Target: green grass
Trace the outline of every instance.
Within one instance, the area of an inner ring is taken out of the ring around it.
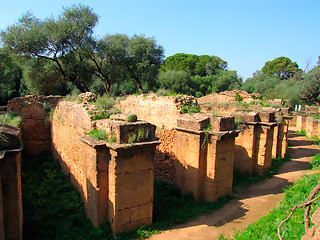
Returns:
[[[139,229],[129,232],[120,234],[115,238],[113,237],[110,229],[110,225],[106,222],[101,226],[97,228],[92,227],[91,222],[85,217],[83,201],[78,192],[69,181],[68,177],[61,172],[58,162],[53,160],[51,155],[43,155],[35,157],[24,155],[22,167],[22,186],[23,200],[24,222],[24,240],[30,240],[97,240],[115,239],[122,240],[147,238],[164,230],[172,228],[174,225],[184,223],[201,215],[209,213],[221,207],[229,201],[230,197],[225,197],[214,203],[199,201],[195,202],[191,194],[182,194],[177,186],[169,183],[156,181],[154,187],[154,200],[153,225],[146,227],[140,227]]]
[[[288,157],[272,159],[270,170],[263,175],[262,176],[255,174],[254,174],[250,177],[248,173],[249,172],[242,173],[237,169],[234,170],[233,181],[233,186],[241,185],[242,186],[249,186],[263,181],[266,179],[270,178],[276,174],[279,167],[283,165],[285,163],[291,160],[293,158],[286,156]]]
[[[318,153],[317,153],[312,160],[311,164],[312,170],[319,170],[320,168],[320,154]]]
[[[187,113],[192,115],[194,113],[199,113],[200,111],[200,109],[198,105],[193,106],[189,105],[184,105],[186,106],[182,106],[181,109],[181,113],[183,114]]]
[[[317,184],[320,178],[320,174],[314,174],[312,175],[306,175],[301,179],[296,182],[293,186],[288,187],[285,191],[285,196],[282,202],[274,209],[269,212],[269,214],[261,218],[256,222],[250,225],[242,232],[237,231],[233,239],[237,240],[258,239],[278,239],[277,232],[278,225],[290,214],[292,208],[297,205],[305,201],[311,191]],[[281,234],[282,238],[288,240],[299,239],[305,234],[303,220],[304,222],[304,208],[297,208],[292,216],[281,228]],[[315,209],[319,207],[320,199],[312,203],[312,207],[309,215],[311,216]],[[225,239],[222,235],[219,239]]]
[[[104,130],[95,129],[85,134],[96,140],[107,140],[108,136],[107,132]]]
[[[4,125],[9,125],[15,127],[20,127],[20,126],[22,122],[22,117],[18,114],[14,112],[9,112],[6,114],[1,114],[0,117],[0,126]]]
[[[83,240],[102,239],[112,239],[112,234],[108,223],[104,223],[101,227],[97,228],[92,227],[91,223],[85,216],[83,202],[78,192],[69,181],[67,176],[63,174],[57,161],[54,161],[50,155],[44,155],[33,157],[24,155],[22,165],[22,188],[23,206],[24,224],[23,235],[25,240],[46,240],[79,239]]]

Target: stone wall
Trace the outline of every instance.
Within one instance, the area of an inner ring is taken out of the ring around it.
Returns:
[[[0,239],[9,240],[22,240],[23,213],[22,208],[21,172],[21,153],[22,147],[19,140],[20,130],[13,127],[4,125],[0,130],[7,140],[4,142],[0,141],[0,146],[3,146],[2,151],[0,148]]]
[[[84,103],[79,104],[72,102],[60,102],[53,115],[52,126],[52,147],[55,154],[55,157],[59,159],[63,171],[70,174],[71,181],[77,188],[81,194],[85,202],[85,212],[95,226],[101,225],[106,218],[110,221],[112,230],[115,234],[120,232],[132,230],[142,225],[148,225],[152,223],[153,192],[154,174],[154,160],[155,148],[160,142],[154,139],[155,126],[141,121],[130,123],[108,120],[91,121],[90,117],[87,112],[87,105]],[[110,134],[115,135],[115,142],[97,141],[92,139],[84,134],[95,128],[103,129]],[[147,130],[150,134],[150,141],[133,143],[128,144],[128,134],[136,133],[140,129]]]
[[[159,132],[156,135],[159,139],[161,143],[158,145],[156,150],[155,157],[155,179],[158,180],[165,181],[170,183],[174,183],[175,181],[175,176],[176,172],[175,167],[175,162],[177,161],[175,152],[176,148],[176,131],[175,129],[169,130],[164,129]]]
[[[49,119],[49,113],[48,109],[43,108],[45,103],[52,108],[55,108],[57,104],[62,98],[62,96],[46,96],[28,95],[24,97],[18,97],[13,99],[8,102],[8,111],[13,111],[21,114],[22,118],[21,130],[22,138],[24,143],[25,149],[28,153],[35,155],[40,153],[44,151],[50,151],[51,146],[50,124]]]
[[[139,119],[149,122],[155,125],[162,130],[164,128],[169,130],[176,127],[177,120],[181,113],[181,107],[187,105],[196,105],[197,103],[196,98],[189,96],[179,96],[175,97],[171,96],[158,96],[154,94],[149,95],[129,96],[126,99],[121,101],[116,104],[116,107],[121,109],[121,112],[125,113],[129,113],[136,114]]]

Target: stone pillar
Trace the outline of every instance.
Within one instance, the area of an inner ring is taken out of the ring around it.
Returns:
[[[243,173],[247,172],[250,176],[254,173],[256,158],[255,154],[256,144],[256,131],[259,119],[259,116],[257,112],[235,112],[231,114],[235,117],[236,121],[240,123],[239,128],[241,131],[235,140],[235,145],[234,150],[235,154],[234,161],[234,168],[239,170]]]
[[[306,119],[307,115],[305,114],[297,114],[296,119],[296,130],[299,131],[306,130]]]
[[[20,130],[16,128],[9,126],[5,126],[2,128],[2,132],[6,138],[5,142],[0,141],[0,145],[4,146],[4,150],[0,151],[0,175],[1,179],[0,184],[0,208],[2,208],[0,211],[0,235],[1,239],[16,240],[22,240],[22,230],[23,220],[22,203],[21,180],[21,154],[22,146],[19,146],[19,142]]]
[[[194,114],[193,116],[186,114],[177,119],[176,148],[177,146],[176,154],[178,162],[176,168],[176,184],[180,187],[183,192],[192,192],[196,200],[215,201],[221,196],[225,195],[232,191],[233,166],[234,154],[234,140],[238,132],[234,130],[234,117],[222,118],[214,118],[206,114]],[[210,123],[211,128],[208,127]]]
[[[125,231],[132,230],[142,225],[144,226],[152,224],[152,220],[154,185],[154,158],[155,148],[160,142],[151,142],[149,143],[145,143],[122,146],[109,145],[110,149],[109,175],[108,182],[109,187],[108,200],[108,210],[109,220],[111,224],[111,228],[114,234]]]
[[[232,192],[233,175],[234,155],[234,151],[235,137],[238,132],[230,132],[226,132],[222,135],[215,133],[211,134],[207,146],[207,154],[206,161],[204,165],[205,170],[203,180],[203,185],[202,196],[201,200],[214,202],[220,197]]]
[[[175,181],[182,191],[183,192],[192,192],[195,200],[200,200],[202,195],[202,184],[204,172],[204,165],[206,150],[204,146],[204,139],[205,135],[204,132],[187,129],[177,128],[176,139],[176,154],[178,161],[176,164],[176,179]]]
[[[290,122],[293,117],[291,116],[283,116],[283,126],[282,130],[279,135],[279,138],[277,148],[280,149],[279,155],[282,159],[283,158],[285,157],[287,153],[288,139],[288,135]]]
[[[308,138],[312,138],[318,134],[318,122],[315,118],[311,117],[306,117],[306,126],[305,124],[306,135]]]

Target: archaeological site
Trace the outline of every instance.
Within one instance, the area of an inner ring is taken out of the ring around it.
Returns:
[[[22,125],[18,128],[5,125],[0,126],[0,177],[0,239],[22,239],[23,219],[23,208],[21,182],[21,151],[34,155],[51,150],[55,160],[59,162],[63,172],[69,176],[72,183],[79,192],[84,202],[86,216],[91,220],[93,226],[97,227],[106,220],[110,222],[112,233],[116,234],[152,224],[153,218],[154,179],[176,184],[184,192],[191,192],[195,200],[199,200],[213,202],[233,192],[233,175],[235,169],[250,176],[265,174],[271,168],[272,159],[285,156],[287,152],[289,126],[296,125],[298,131],[305,130],[308,137],[320,136],[320,122],[309,116],[320,108],[307,108],[306,114],[290,112],[286,101],[279,100],[276,108],[261,106],[254,96],[243,91],[237,90],[198,98],[183,95],[171,96],[158,96],[154,94],[135,96],[131,95],[116,101],[114,108],[118,111],[101,110],[95,105],[96,97],[92,92],[83,93],[75,99],[69,100],[59,96],[42,96],[30,95],[12,99],[2,113],[17,112],[22,116]],[[242,101],[235,101],[235,95],[241,95]],[[94,134],[103,135],[98,138],[93,137]],[[45,107],[52,108],[51,113]]]

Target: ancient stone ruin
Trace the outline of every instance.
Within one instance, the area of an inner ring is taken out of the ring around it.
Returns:
[[[92,93],[81,94],[76,101],[62,101],[61,97],[52,97],[30,96],[14,99],[8,104],[8,109],[20,112],[23,117],[21,132],[26,151],[33,155],[51,149],[55,157],[59,162],[63,171],[70,175],[70,180],[76,187],[84,200],[86,214],[94,226],[98,226],[106,219],[110,222],[113,234],[134,229],[142,225],[152,224],[153,202],[153,185],[155,179],[177,184],[183,192],[191,192],[196,200],[213,201],[232,192],[232,182],[234,169],[251,174],[263,174],[270,169],[272,158],[286,155],[288,126],[290,118],[286,109],[256,109],[250,112],[245,112],[232,108],[225,111],[223,117],[213,114],[215,104],[201,113],[187,112],[191,109],[201,109],[196,98],[188,96],[160,97],[153,94],[128,97],[116,103],[116,107],[122,110],[120,114],[111,115],[109,119],[93,120],[96,110],[92,102],[96,99]],[[91,131],[104,131],[105,139],[96,140],[89,136]],[[46,119],[50,115],[45,106],[55,107],[50,124]],[[0,234],[3,227],[1,220],[2,216],[0,211]],[[234,97],[227,93],[228,101]],[[249,97],[243,97],[249,101]]]
[[[3,125],[0,128],[0,203],[0,239],[15,239],[19,240],[22,239],[23,216],[22,209],[21,173],[21,154],[22,146],[20,143],[20,130],[14,127]]]

